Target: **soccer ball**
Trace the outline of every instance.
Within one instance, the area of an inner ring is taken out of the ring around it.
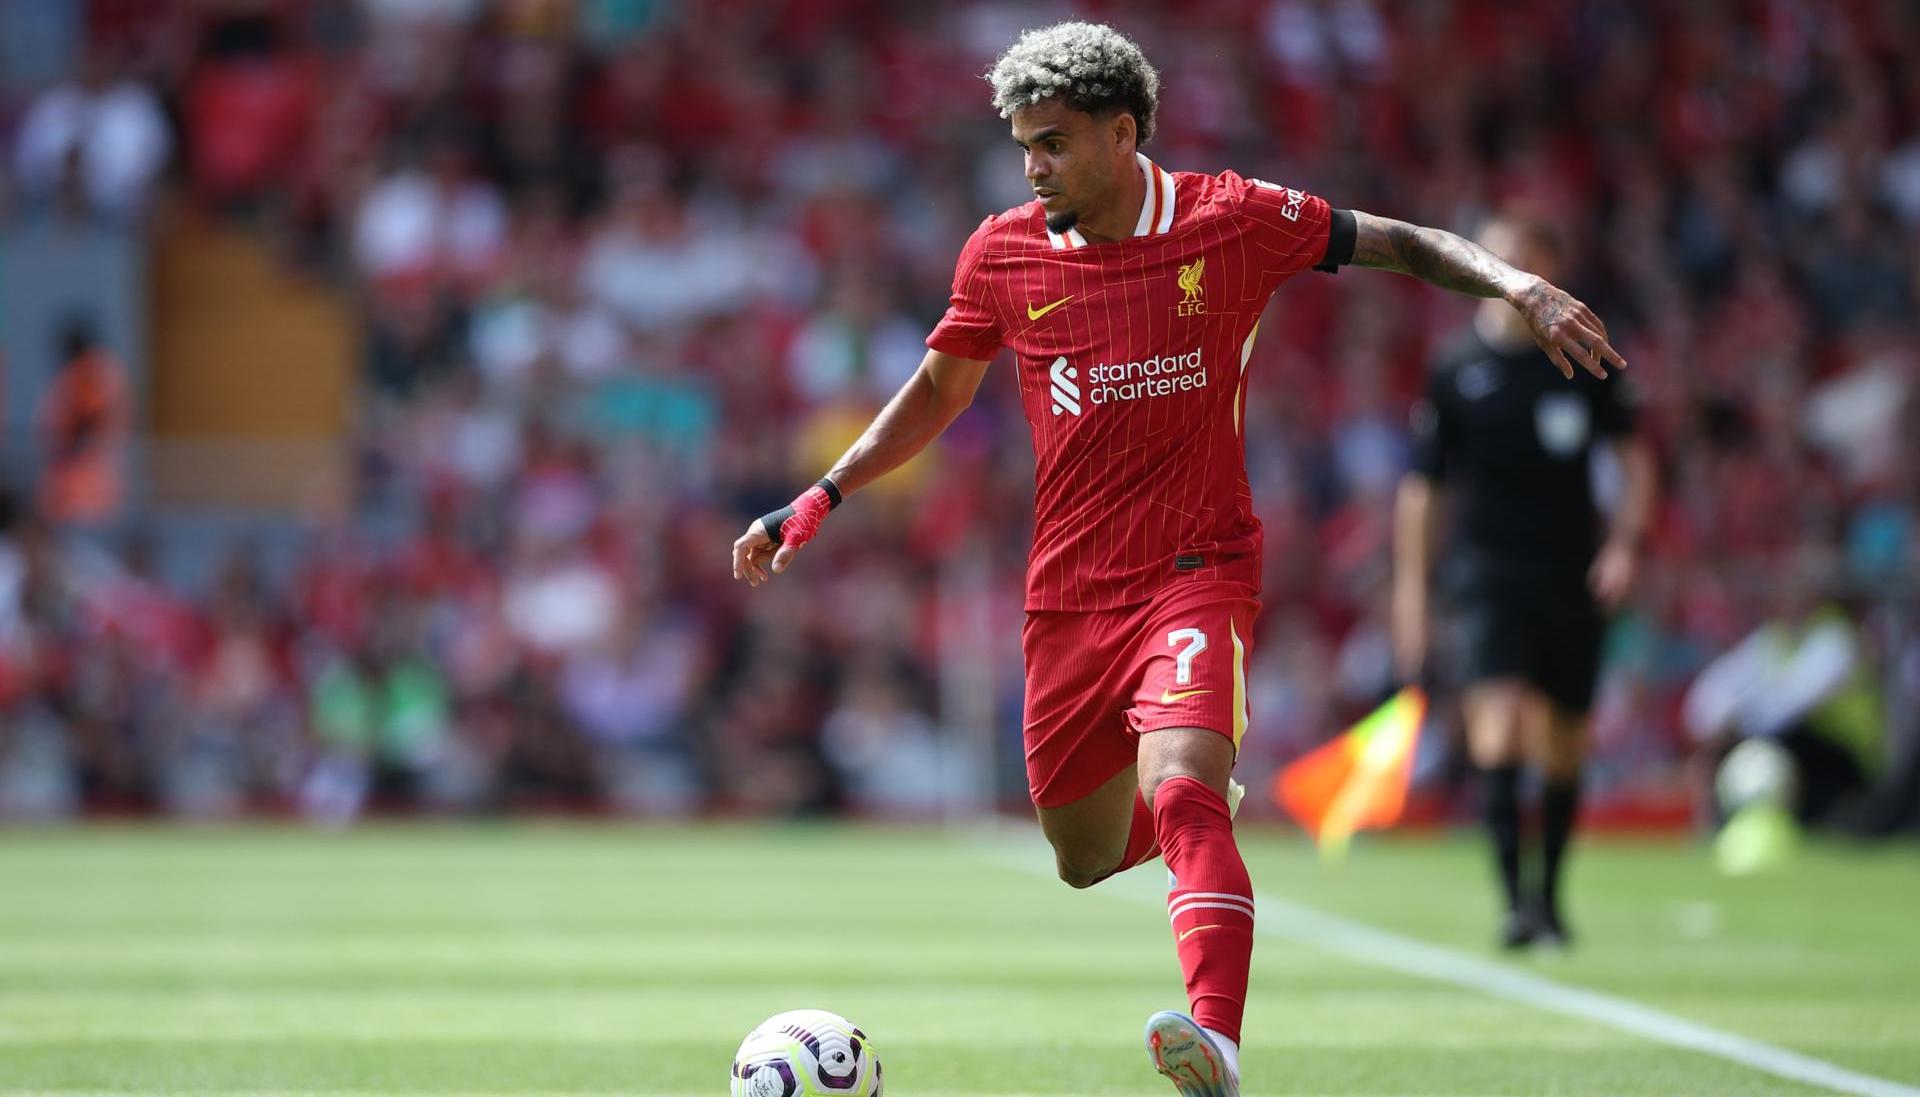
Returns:
[[[1798,797],[1798,774],[1792,755],[1778,742],[1765,738],[1749,738],[1738,743],[1722,761],[1715,778],[1716,793],[1723,811],[1730,816],[1747,807],[1757,804],[1791,811]]]
[[[881,1063],[866,1033],[844,1018],[823,1010],[801,1009],[776,1014],[757,1026],[743,1041],[732,1064],[731,1097],[881,1097],[883,1091]]]

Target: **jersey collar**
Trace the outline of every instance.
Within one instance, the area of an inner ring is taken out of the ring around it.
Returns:
[[[1169,233],[1173,224],[1177,190],[1173,176],[1136,151],[1136,160],[1147,182],[1142,205],[1133,236],[1139,237]],[[1076,227],[1062,234],[1047,230],[1048,241],[1054,250],[1070,250],[1088,246],[1088,242]]]

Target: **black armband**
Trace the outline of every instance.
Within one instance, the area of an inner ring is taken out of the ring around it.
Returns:
[[[822,489],[826,495],[829,503],[829,509],[837,508],[842,502],[842,495],[839,489],[829,477],[823,477],[816,482],[816,486]]]
[[[1327,248],[1322,262],[1313,266],[1314,270],[1327,273],[1336,273],[1338,268],[1352,261],[1357,239],[1357,222],[1353,211],[1345,209],[1333,209],[1330,215]]]

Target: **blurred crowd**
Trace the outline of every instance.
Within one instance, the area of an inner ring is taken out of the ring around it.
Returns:
[[[1020,802],[1018,600],[1031,514],[1032,454],[1011,381],[996,367],[976,403],[928,455],[845,506],[784,578],[750,593],[721,562],[743,525],[815,479],[918,363],[962,242],[980,218],[1031,196],[980,72],[1023,28],[1070,15],[1107,19],[1139,41],[1163,73],[1161,132],[1147,152],[1169,169],[1257,173],[1368,211],[1471,233],[1490,211],[1516,205],[1547,214],[1574,243],[1574,291],[1609,322],[1666,488],[1638,601],[1614,626],[1597,711],[1594,806],[1685,803],[1688,683],[1759,625],[1820,605],[1839,613],[1854,637],[1850,669],[1891,713],[1920,695],[1914,576],[1920,565],[1920,11],[1899,0],[1408,0],[1195,0],[1186,4],[695,0],[94,0],[49,32],[51,3],[6,6],[7,34],[67,35],[70,62],[7,105],[11,217],[91,217],[138,227],[166,202],[247,225],[291,265],[351,290],[365,327],[349,493],[307,514],[298,559],[277,565],[236,543],[211,583],[187,587],[155,567],[136,499],[106,533],[70,529],[38,485],[16,481],[0,551],[0,803],[16,813],[156,806],[195,814],[270,807],[340,821],[371,807],[605,806],[642,813],[937,810],[987,783]],[[1253,780],[1331,734],[1392,687],[1385,614],[1391,493],[1407,459],[1406,414],[1433,351],[1466,323],[1469,305],[1402,278],[1351,271],[1298,278],[1279,293],[1254,351],[1246,430],[1255,501],[1268,528],[1265,607],[1250,669]]]

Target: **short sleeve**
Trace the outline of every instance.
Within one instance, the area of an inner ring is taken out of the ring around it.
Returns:
[[[1431,378],[1427,391],[1411,408],[1409,425],[1412,447],[1412,471],[1435,483],[1445,480],[1451,440],[1441,373],[1437,372]]]
[[[1321,263],[1326,256],[1332,212],[1326,200],[1293,188],[1228,172],[1221,177],[1228,187],[1239,195],[1239,211],[1246,224],[1247,239],[1259,250],[1258,260],[1264,272],[1281,279]]]
[[[1633,388],[1627,378],[1617,373],[1605,381],[1592,379],[1592,414],[1595,436],[1607,438],[1618,438],[1631,435],[1635,428],[1635,401]]]
[[[992,359],[1003,343],[1001,326],[992,306],[991,287],[985,268],[985,240],[993,219],[987,219],[970,237],[957,260],[949,307],[926,341],[928,347],[939,352],[971,360],[984,361]]]

